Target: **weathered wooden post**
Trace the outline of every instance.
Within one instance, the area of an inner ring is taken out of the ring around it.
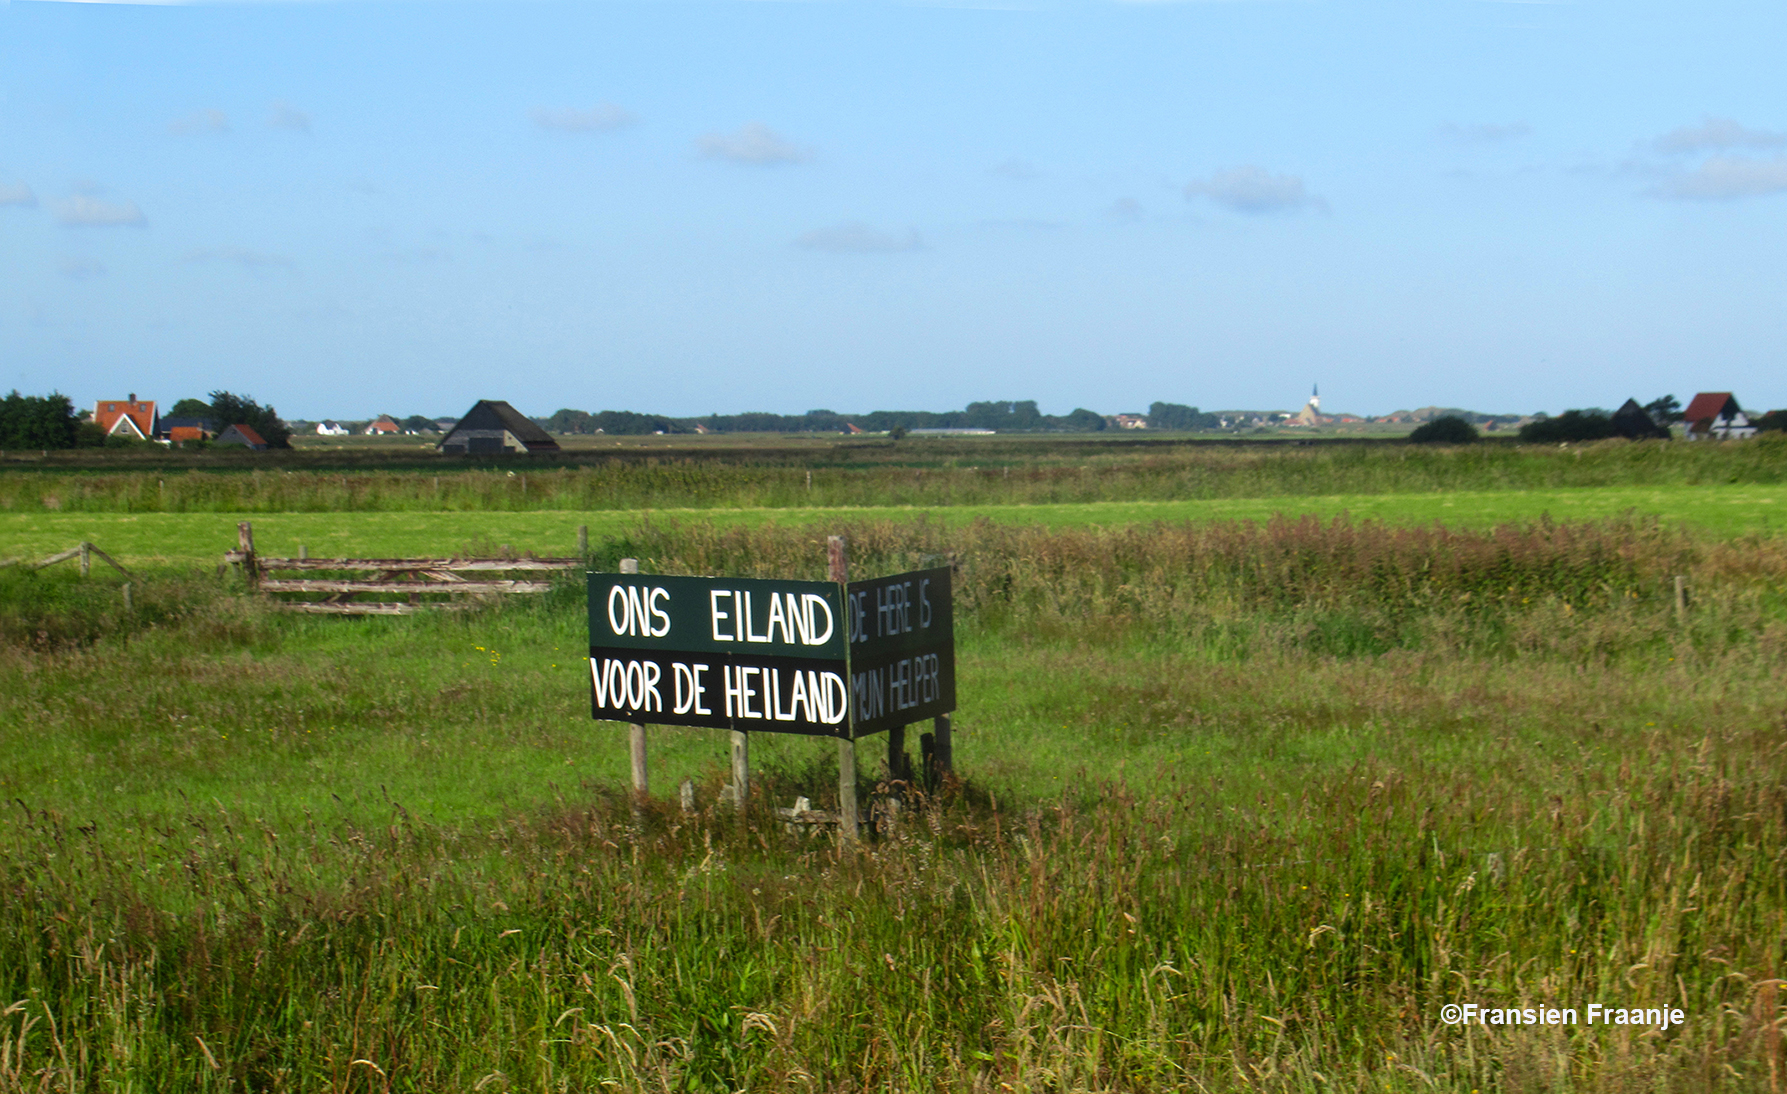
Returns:
[[[629,724],[629,744],[634,812],[638,813],[649,798],[649,781],[646,746],[646,727],[642,724]],[[639,572],[637,559],[629,558],[620,560],[620,573],[635,574]]]
[[[258,568],[255,552],[251,522],[245,521],[238,524],[239,548],[244,575],[251,589],[258,584]]]
[[[906,727],[902,725],[889,728],[887,742],[887,777],[889,781],[910,781],[910,774],[907,770],[905,750],[906,744]]]
[[[730,732],[731,748],[731,768],[735,810],[742,815],[746,809],[749,791],[749,732],[734,729]]]
[[[307,546],[303,544],[299,544],[298,555],[299,560],[308,560]]]
[[[134,606],[133,604],[132,585],[130,582],[125,582],[122,586],[122,591],[123,605],[126,615],[132,614]]]
[[[90,576],[91,556],[91,544],[83,540],[79,545],[79,563],[80,575],[84,578]]]
[[[1679,625],[1684,621],[1687,608],[1687,591],[1685,575],[1675,575],[1674,580],[1674,605],[1676,620]]]
[[[579,525],[577,531],[577,547],[578,557],[586,559],[589,557],[588,525]]]
[[[859,838],[859,827],[856,776],[856,748],[854,740],[847,735],[838,739],[839,771],[839,818],[841,838],[847,843],[855,843]],[[829,536],[828,541],[829,580],[842,585],[848,582],[848,571],[845,539],[840,536]],[[845,733],[852,732],[847,718]]]
[[[951,734],[951,715],[945,714],[933,718],[933,748],[938,778],[940,779],[953,771],[953,752]]]

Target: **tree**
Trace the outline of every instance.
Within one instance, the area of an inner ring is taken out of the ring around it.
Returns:
[[[400,425],[405,431],[417,433],[433,432],[436,428],[434,419],[419,415],[411,415],[403,419]]]
[[[1533,443],[1556,443],[1605,439],[1617,435],[1611,418],[1605,410],[1596,409],[1580,410],[1572,409],[1555,418],[1548,418],[1532,421],[1519,430],[1520,440]]]
[[[1760,432],[1787,431],[1787,410],[1778,410],[1772,410],[1755,420],[1755,424]]]
[[[1684,418],[1682,405],[1671,393],[1645,404],[1643,408],[1659,426],[1666,428],[1671,424],[1681,422]]]
[[[1153,402],[1150,407],[1148,416],[1148,426],[1152,429],[1175,431],[1183,431],[1220,428],[1220,420],[1217,416],[1203,413],[1197,407],[1163,402]]]
[[[562,408],[549,417],[543,425],[548,432],[560,434],[589,434],[594,432],[596,427],[593,417],[585,411],[568,408]]]
[[[1455,416],[1444,416],[1432,420],[1418,427],[1409,434],[1408,440],[1415,443],[1438,444],[1468,444],[1480,440],[1477,429],[1462,418]]]
[[[60,449],[75,447],[79,422],[68,397],[57,393],[46,396],[23,396],[16,389],[0,402],[0,449]]]
[[[209,418],[212,414],[212,405],[206,401],[194,398],[184,398],[177,401],[168,413],[168,417],[179,418]]]
[[[1103,416],[1085,408],[1076,408],[1065,418],[1065,424],[1068,429],[1077,432],[1089,432],[1102,431],[1107,427]]]
[[[210,415],[219,433],[232,425],[243,424],[249,426],[265,440],[270,448],[290,448],[290,431],[271,405],[262,407],[249,395],[238,396],[227,391],[214,391],[210,393],[211,403]]]

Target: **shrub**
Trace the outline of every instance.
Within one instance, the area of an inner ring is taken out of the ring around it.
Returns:
[[[1409,441],[1416,443],[1445,444],[1467,444],[1480,440],[1476,428],[1460,417],[1444,416],[1428,422],[1416,428],[1408,437]]]
[[[1539,419],[1520,428],[1519,436],[1522,441],[1533,443],[1555,443],[1606,439],[1616,435],[1616,430],[1610,416],[1605,411],[1572,409],[1555,418]]]

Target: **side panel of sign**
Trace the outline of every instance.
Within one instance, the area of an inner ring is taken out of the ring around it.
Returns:
[[[850,643],[852,732],[858,737],[954,711],[956,698],[951,571],[945,567],[849,584],[845,611]]]

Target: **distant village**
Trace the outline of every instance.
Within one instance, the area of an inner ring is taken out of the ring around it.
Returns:
[[[553,451],[560,447],[553,436],[771,432],[861,435],[981,435],[1014,432],[1152,431],[1244,434],[1288,431],[1364,432],[1409,427],[1418,441],[1424,431],[1447,442],[1476,437],[1476,431],[1516,433],[1526,440],[1590,440],[1606,437],[1741,440],[1767,429],[1787,429],[1787,411],[1772,411],[1754,421],[1731,392],[1700,392],[1684,407],[1671,395],[1641,405],[1629,398],[1616,410],[1570,410],[1559,416],[1495,414],[1432,406],[1375,416],[1323,412],[1318,388],[1299,411],[1203,411],[1189,405],[1155,402],[1146,413],[1101,414],[1080,408],[1065,416],[1042,415],[1033,401],[971,403],[962,412],[878,411],[852,417],[818,409],[804,415],[748,414],[679,418],[622,411],[588,412],[564,409],[547,418],[529,418],[504,400],[479,400],[460,418],[382,415],[360,420],[286,421],[250,400],[216,392],[212,403],[183,399],[163,416],[157,402],[131,393],[122,399],[99,400],[79,418],[106,438],[183,447],[192,444],[261,450],[288,446],[288,437],[426,437],[444,454]],[[1457,423],[1470,434],[1432,430],[1435,423]]]

